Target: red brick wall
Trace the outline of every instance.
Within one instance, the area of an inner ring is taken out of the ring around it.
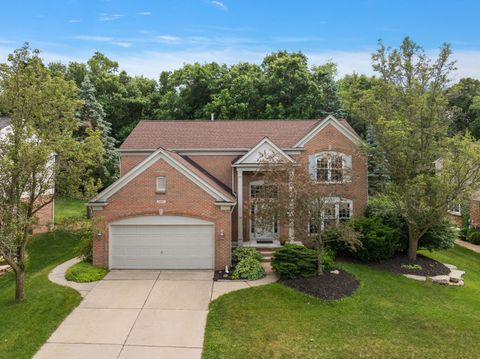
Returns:
[[[232,187],[232,161],[238,157],[237,155],[223,155],[219,156],[207,155],[190,155],[189,157],[222,182],[230,188]]]
[[[120,176],[124,175],[128,172],[134,167],[146,158],[148,156],[142,155],[121,155],[120,158]]]
[[[101,239],[94,238],[94,264],[99,266],[108,267],[108,223],[124,218],[146,215],[157,215],[162,207],[165,215],[180,215],[198,218],[210,221],[215,224],[215,269],[221,269],[226,265],[230,265],[230,247],[231,243],[230,232],[230,210],[222,211],[219,206],[215,205],[215,199],[164,161],[159,160],[111,197],[102,211],[94,211],[94,216],[99,218],[98,229],[104,233]],[[156,194],[156,176],[165,176],[167,181],[165,194]],[[225,231],[225,238],[221,240],[220,235],[221,228]],[[159,200],[166,200],[164,204],[156,202]]]
[[[480,225],[480,201],[478,200],[472,200],[470,204],[470,216],[471,224],[474,226],[479,227]]]
[[[359,152],[358,147],[332,125],[329,125],[321,131],[304,146],[304,151],[300,157],[304,164],[304,166],[308,166],[308,156],[324,151],[336,151],[352,156],[352,181],[348,183],[343,183],[339,185],[331,184],[328,185],[331,189],[332,196],[342,197],[353,201],[353,216],[361,216],[366,210],[368,198],[368,174],[367,159],[365,155]]]
[[[34,234],[47,232],[50,228],[53,221],[53,211],[54,203],[53,201],[46,205],[36,213],[37,222],[33,227],[33,232]]]

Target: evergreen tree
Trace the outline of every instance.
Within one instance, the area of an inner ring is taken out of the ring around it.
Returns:
[[[81,129],[78,135],[81,137],[85,136],[89,129],[97,130],[101,132],[101,138],[105,151],[104,160],[95,171],[97,176],[102,182],[103,186],[107,186],[117,179],[119,175],[119,159],[116,150],[116,141],[111,135],[111,126],[109,122],[105,120],[105,113],[102,106],[97,100],[95,96],[95,89],[88,76],[86,75],[79,89],[79,98],[84,102],[78,112],[78,116],[81,122]]]
[[[378,148],[378,144],[375,139],[374,131],[372,126],[368,126],[366,132],[365,141],[369,148],[368,159],[368,187],[369,195],[373,195],[379,192],[385,184],[389,181],[388,170],[385,165],[386,160],[384,155]]]

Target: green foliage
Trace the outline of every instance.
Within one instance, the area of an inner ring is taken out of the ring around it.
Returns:
[[[95,89],[88,75],[86,75],[79,89],[79,98],[84,102],[79,110],[77,115],[81,122],[81,126],[79,134],[82,139],[88,134],[87,129],[92,129],[99,132],[104,150],[104,155],[101,161],[94,163],[94,176],[100,180],[103,186],[107,186],[113,182],[119,176],[119,161],[118,154],[116,150],[116,141],[111,135],[111,124],[105,120],[105,113],[102,106],[97,100],[95,96]]]
[[[80,262],[67,269],[65,276],[67,280],[76,282],[81,283],[91,282],[101,280],[109,272],[105,268],[95,267],[91,263],[85,262]]]
[[[359,218],[352,221],[353,227],[361,233],[359,238],[362,244],[356,251],[352,252],[353,256],[363,261],[372,262],[389,259],[394,256],[399,247],[399,230],[390,227],[384,224],[378,218]]]
[[[408,247],[408,225],[398,209],[385,197],[377,196],[375,197],[370,197],[366,213],[367,217],[377,219],[382,223],[390,228],[398,230],[397,234],[398,238],[396,245],[396,252],[405,252]],[[418,243],[418,247],[423,249],[434,250],[447,249],[453,247],[457,234],[451,221],[446,216],[443,212],[443,216],[437,219],[436,223],[432,224],[430,228],[421,236]]]
[[[426,232],[419,240],[419,248],[423,249],[432,250],[437,250],[453,248],[455,240],[457,239],[457,232],[453,223],[449,218],[444,217],[436,223],[429,229]]]
[[[291,244],[285,244],[285,245],[277,249],[273,252],[273,256],[271,262],[272,269],[278,273],[280,277],[289,279],[301,277],[308,277],[315,276],[317,272],[318,255],[316,250],[310,249],[301,245]]]
[[[335,253],[333,249],[328,248],[324,250],[322,264],[324,270],[331,270],[335,268],[334,260],[335,258]]]
[[[421,270],[422,268],[422,266],[418,264],[402,264],[401,267],[402,268],[413,270]]]
[[[480,230],[476,229],[471,229],[468,234],[467,239],[466,237],[467,241],[468,241],[474,244],[480,244]]]
[[[93,238],[94,237],[90,236],[89,237],[85,239],[81,249],[81,256],[84,261],[90,263],[92,263],[93,259]]]
[[[468,131],[476,138],[480,139],[480,85],[480,80],[469,78],[462,78],[459,82],[448,89],[447,96],[451,122],[450,123],[450,129],[451,133],[464,133]]]
[[[236,263],[237,261],[237,263],[246,258],[253,258],[257,260],[258,261],[262,261],[262,256],[260,252],[256,249],[252,247],[245,247],[241,246],[243,247],[237,247],[233,252],[233,258]]]
[[[445,89],[448,84],[450,74],[455,68],[455,63],[450,59],[452,52],[448,44],[442,47],[437,58],[433,61],[429,59],[422,47],[407,37],[403,41],[399,49],[389,49],[380,42],[378,50],[372,57],[374,70],[379,74],[380,80],[374,88],[375,100],[372,110],[374,115],[372,125],[379,151],[383,153],[385,168],[390,179],[384,194],[389,197],[408,225],[410,259],[415,260],[420,238],[425,232],[440,222],[444,217],[449,204],[459,202],[471,195],[480,182],[480,144],[467,135],[460,135],[450,138],[447,125],[448,111]]]
[[[259,279],[265,276],[265,271],[263,267],[261,262],[255,258],[250,256],[242,258],[237,264],[233,273],[232,276],[233,279],[241,279],[254,280]]]

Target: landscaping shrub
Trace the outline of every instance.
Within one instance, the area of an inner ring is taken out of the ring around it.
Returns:
[[[457,233],[451,220],[446,218],[440,222],[436,225],[430,229],[420,238],[419,243],[419,249],[436,250],[453,248],[455,239],[457,238]]]
[[[261,262],[263,258],[262,257],[261,253],[256,249],[251,247],[237,247],[233,252],[233,258],[236,263],[240,263],[243,259],[248,258],[253,258]]]
[[[404,253],[408,247],[408,227],[406,222],[401,215],[396,207],[389,201],[383,197],[371,197],[369,201],[366,213],[367,218],[375,218],[385,225],[393,229],[397,229],[399,238],[396,251]],[[442,249],[447,249],[452,247],[457,234],[450,220],[446,218],[426,232],[419,240],[419,249],[435,250]]]
[[[285,244],[283,247],[274,250],[271,262],[272,269],[278,273],[281,278],[291,279],[301,277],[310,277],[317,274],[317,250],[307,248],[301,245],[291,244]]]
[[[80,262],[68,268],[65,274],[65,278],[70,281],[81,283],[97,281],[103,278],[109,271],[103,268],[96,267],[89,263],[85,262]]]
[[[480,244],[480,230],[476,229],[470,229],[468,235],[466,239],[470,242],[474,244]]]
[[[233,279],[241,279],[254,280],[259,279],[265,276],[265,271],[262,265],[261,261],[257,260],[256,258],[247,256],[241,260],[236,266],[232,276]]]
[[[331,270],[335,268],[334,261],[335,255],[335,251],[334,253],[333,249],[327,248],[324,252],[323,257],[322,266],[324,270]]]
[[[355,252],[351,252],[352,256],[363,261],[376,261],[385,260],[393,257],[399,248],[400,242],[399,230],[390,227],[382,223],[380,219],[376,218],[359,218],[351,222],[354,228],[361,233],[359,239],[362,244]]]

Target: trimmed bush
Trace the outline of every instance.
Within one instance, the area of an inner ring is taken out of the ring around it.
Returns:
[[[265,271],[260,261],[252,257],[246,257],[241,260],[236,266],[232,276],[233,279],[241,279],[254,280],[259,279],[265,276]]]
[[[271,262],[272,269],[278,273],[281,278],[291,279],[301,277],[311,277],[317,274],[317,250],[307,248],[301,245],[291,244],[285,244],[283,247],[274,250]]]
[[[467,237],[467,241],[468,241],[474,244],[480,244],[480,230],[476,229],[470,229],[470,230]]]
[[[81,283],[97,281],[103,278],[108,272],[108,270],[104,268],[96,267],[89,263],[85,262],[79,262],[68,269],[65,274],[65,278],[70,281]]]
[[[457,233],[451,220],[446,218],[430,229],[420,238],[419,243],[419,248],[423,249],[432,250],[436,250],[453,248],[455,241],[457,237]]]
[[[380,219],[376,218],[360,218],[352,221],[353,227],[361,233],[359,239],[363,245],[354,252],[351,252],[352,256],[366,262],[385,260],[393,257],[398,249],[399,247],[399,230],[390,227],[382,223]]]
[[[238,263],[247,258],[253,258],[260,262],[263,260],[261,253],[256,249],[251,247],[237,247],[233,252],[233,257],[234,261]]]

